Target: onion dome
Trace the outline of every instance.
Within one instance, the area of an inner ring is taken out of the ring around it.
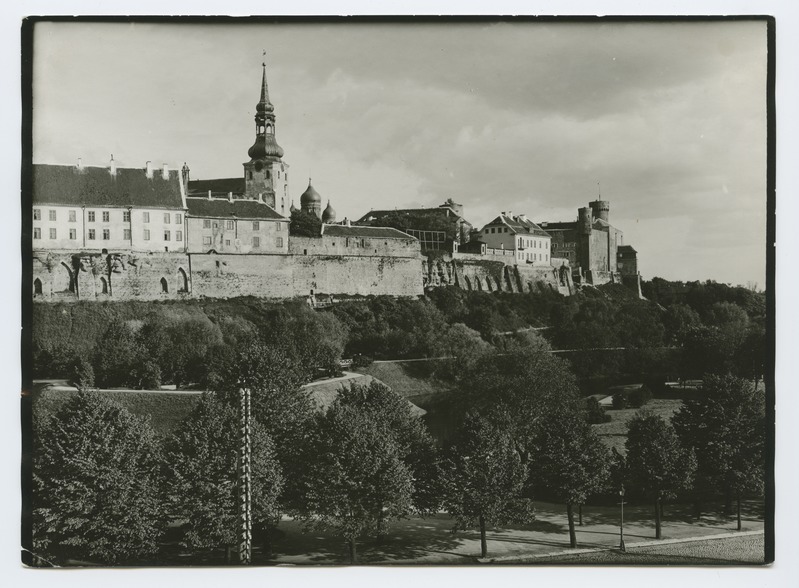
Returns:
[[[312,187],[310,177],[309,180],[309,184],[307,189],[303,193],[300,198],[301,208],[305,210],[308,207],[315,204],[317,205],[321,205],[321,197],[316,190]]]
[[[290,207],[290,212],[292,213],[298,210],[295,206],[292,199],[292,201]]]
[[[332,207],[328,199],[328,204],[323,212],[322,217],[322,221],[329,224],[335,223],[336,219],[336,211]]]
[[[274,134],[267,133],[267,134],[257,136],[255,141],[248,151],[250,158],[254,160],[263,158],[268,156],[281,158],[285,152],[276,142]]]

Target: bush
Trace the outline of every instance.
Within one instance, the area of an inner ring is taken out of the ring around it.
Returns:
[[[612,396],[612,406],[614,410],[618,410],[623,409],[628,407],[628,397],[626,393],[622,392],[618,392]]]
[[[373,363],[373,359],[371,356],[360,354],[356,354],[352,359],[352,368],[362,368],[367,367]]]
[[[628,397],[628,403],[633,408],[640,408],[652,400],[653,394],[649,387],[644,384],[639,388],[631,392]]]
[[[605,413],[604,409],[596,398],[592,397],[588,397],[584,399],[584,408],[586,420],[589,424],[598,424],[611,421],[611,416]]]

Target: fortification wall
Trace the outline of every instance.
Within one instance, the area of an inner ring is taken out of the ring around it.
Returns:
[[[316,294],[417,296],[423,294],[421,273],[419,269],[419,258],[389,257],[290,255],[235,255],[191,254],[193,295],[198,296],[225,298],[239,296],[254,296],[266,298],[286,298],[309,295],[312,291]]]
[[[181,253],[154,252],[148,253],[119,253],[103,254],[92,252],[46,252],[36,251],[33,258],[34,300],[54,300],[130,299],[153,300],[189,296],[191,289],[188,255]]]
[[[537,266],[530,264],[515,265],[513,256],[502,256],[456,253],[455,254],[429,255],[423,263],[424,283],[425,287],[433,287],[453,285],[466,290],[486,291],[529,292],[547,288],[556,290],[565,295],[573,293],[574,289],[570,268],[562,269],[549,266]]]

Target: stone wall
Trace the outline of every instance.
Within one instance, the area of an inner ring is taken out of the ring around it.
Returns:
[[[316,294],[417,296],[422,294],[422,277],[419,268],[419,258],[402,258],[388,257],[289,255],[233,255],[191,254],[193,295],[198,296],[225,298],[239,296],[254,296],[268,298],[286,298]]]

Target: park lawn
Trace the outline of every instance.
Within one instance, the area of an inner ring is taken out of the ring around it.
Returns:
[[[640,409],[629,408],[618,410],[609,409],[605,412],[613,418],[610,422],[593,425],[594,430],[609,448],[614,448],[622,454],[626,453],[625,443],[627,434],[627,424]],[[669,421],[672,416],[682,405],[682,400],[676,399],[654,399],[645,405],[645,409]]]

